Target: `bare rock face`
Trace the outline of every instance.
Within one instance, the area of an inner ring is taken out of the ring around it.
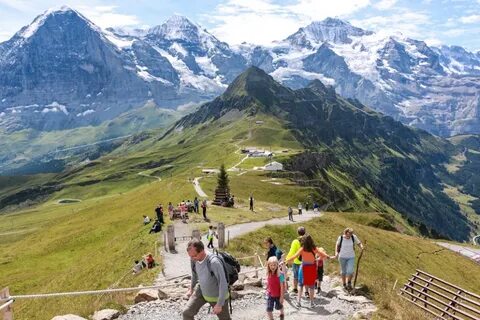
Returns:
[[[50,320],[88,320],[84,318],[77,315],[69,314],[65,315],[56,316],[53,318]]]
[[[116,319],[120,316],[120,312],[118,310],[112,309],[103,309],[105,310],[96,311],[92,317],[92,320],[109,320]]]

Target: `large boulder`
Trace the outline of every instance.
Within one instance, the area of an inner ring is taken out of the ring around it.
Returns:
[[[88,320],[84,318],[77,315],[69,314],[65,315],[62,315],[53,317],[51,320]]]
[[[105,310],[96,311],[92,317],[92,320],[109,320],[116,319],[120,316],[120,312],[118,310],[112,309],[103,309]]]
[[[158,290],[152,289],[142,289],[144,290],[140,290],[135,297],[134,301],[136,304],[142,302],[148,302],[156,300],[159,298]]]

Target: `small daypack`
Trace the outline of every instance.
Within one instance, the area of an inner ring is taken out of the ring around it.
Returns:
[[[341,235],[340,238],[340,242],[337,248],[337,251],[339,254],[342,246],[343,239],[343,235]],[[352,241],[354,250],[355,250],[355,239],[353,233],[351,237]]]

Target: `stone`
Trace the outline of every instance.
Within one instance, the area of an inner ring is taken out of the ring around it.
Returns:
[[[69,314],[65,315],[62,315],[53,317],[51,320],[88,320],[84,318],[77,315]]]
[[[152,289],[143,289],[138,292],[134,300],[135,304],[142,302],[147,302],[156,300],[159,298],[158,294],[158,290]]]
[[[244,286],[260,287],[261,289],[262,285],[262,280],[260,279],[247,278],[243,283]]]
[[[372,305],[364,309],[358,311],[353,314],[352,318],[355,319],[368,319],[372,318],[373,314],[374,313],[378,310],[377,307],[376,307]]]
[[[120,316],[120,312],[118,310],[112,309],[103,309],[105,310],[96,311],[92,317],[92,320],[109,320],[116,319]]]
[[[163,300],[167,299],[168,298],[168,294],[163,291],[159,289],[158,292],[158,299]]]
[[[344,295],[345,293],[343,288],[341,287],[336,287],[326,293],[326,297],[331,298],[336,297],[340,295]]]
[[[243,283],[238,280],[231,286],[231,287],[233,291],[236,291],[243,290],[245,286]]]
[[[343,294],[337,296],[339,299],[353,303],[359,304],[370,303],[370,302],[366,297],[362,296],[350,296]]]

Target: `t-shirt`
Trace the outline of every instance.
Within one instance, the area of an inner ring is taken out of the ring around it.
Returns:
[[[279,274],[281,275],[269,275],[267,279],[267,292],[270,297],[277,298],[281,296],[281,283],[285,283],[285,279],[283,274]]]
[[[341,258],[354,258],[355,256],[354,248],[354,244],[351,237],[347,239],[344,235],[341,236],[339,236],[336,243],[336,247],[340,246],[340,241],[341,237],[343,237],[342,244],[338,257]],[[355,244],[360,244],[361,242],[359,238],[355,235],[353,235]]]
[[[301,244],[299,240],[297,239],[296,239],[292,241],[291,245],[287,258],[288,259],[296,254],[299,249],[301,248]],[[293,263],[299,265],[302,263],[298,258],[296,258]]]

